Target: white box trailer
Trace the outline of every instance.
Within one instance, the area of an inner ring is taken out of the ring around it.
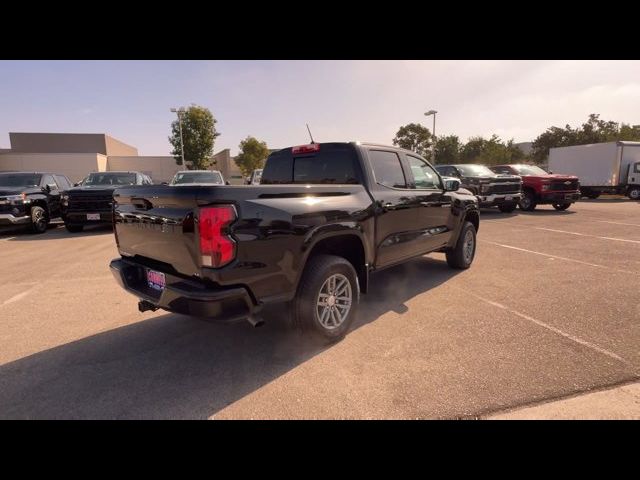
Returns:
[[[614,142],[551,148],[549,155],[549,171],[577,175],[579,178],[582,195],[591,198],[596,198],[602,193],[624,194],[635,200],[640,199],[640,142],[620,141]]]

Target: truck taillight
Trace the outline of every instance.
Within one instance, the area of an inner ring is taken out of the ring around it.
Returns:
[[[217,206],[204,207],[200,209],[198,220],[199,235],[201,259],[203,266],[218,268],[227,264],[235,258],[236,252],[236,246],[235,242],[229,235],[227,229],[230,224],[236,219],[236,213],[233,205],[215,205]]]
[[[292,147],[292,154],[298,154],[305,153],[318,152],[320,149],[320,144],[316,143],[312,143],[312,144],[296,146]]]

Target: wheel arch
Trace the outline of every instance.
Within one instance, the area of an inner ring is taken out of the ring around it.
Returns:
[[[366,293],[368,289],[368,275],[369,271],[367,262],[368,254],[362,234],[359,230],[347,230],[347,231],[319,234],[314,237],[313,241],[305,242],[306,252],[303,265],[300,272],[301,277],[310,259],[314,256],[320,254],[326,254],[338,256],[343,258],[353,265],[357,275],[361,293]],[[299,277],[298,284],[301,282]]]

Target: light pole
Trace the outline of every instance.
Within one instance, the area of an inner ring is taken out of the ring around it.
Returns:
[[[182,129],[182,116],[185,112],[185,111],[184,107],[181,107],[177,109],[175,108],[171,108],[170,111],[177,114],[179,122],[179,126],[181,145],[181,156],[182,162],[183,168],[185,164],[184,153],[184,147]]]
[[[436,121],[436,117],[437,111],[433,110],[426,111],[423,115],[428,116],[433,115],[433,128],[432,135],[433,139],[432,146],[432,160],[434,164],[435,162],[435,146],[436,138],[435,131]]]

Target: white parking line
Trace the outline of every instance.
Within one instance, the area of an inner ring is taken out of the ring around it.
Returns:
[[[18,294],[17,294],[1,303],[0,307],[20,300],[28,295],[31,291],[37,287],[37,284],[30,288]]]
[[[593,267],[606,269],[622,273],[625,273],[634,275],[638,275],[638,272],[624,270],[608,267],[603,265],[586,262],[579,260],[549,254],[535,251],[513,246],[485,240],[479,240],[479,241],[514,250],[538,255],[560,260],[576,263]]]
[[[0,239],[0,241],[6,241],[15,239],[17,237],[7,237],[9,238],[4,238]]]
[[[614,359],[630,367],[634,366],[628,361],[614,353],[603,348],[593,343],[589,342],[571,334],[564,332],[559,329],[527,315],[517,311],[499,303],[479,296],[469,291],[464,292],[488,304],[506,311],[536,324],[550,331],[570,340]]]
[[[607,221],[597,220],[598,222],[605,223],[620,225],[633,226],[640,227],[640,224],[627,223],[621,222]]]
[[[636,240],[622,239],[618,238],[601,236],[585,234],[582,233],[559,230],[541,227],[532,227],[532,228],[540,230],[569,234],[578,236],[582,236],[601,239],[617,241],[633,243],[640,244],[640,241]]]

